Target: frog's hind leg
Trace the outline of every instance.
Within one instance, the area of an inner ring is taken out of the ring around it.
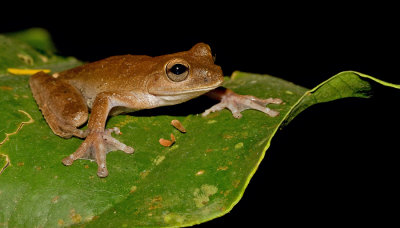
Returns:
[[[53,77],[43,72],[40,72],[30,77],[29,83],[34,97],[42,113],[48,124],[54,133],[64,138],[68,138],[75,136],[82,138],[87,137],[87,131],[84,131],[77,128],[86,122],[88,118],[88,109],[82,96],[79,90],[62,80]]]

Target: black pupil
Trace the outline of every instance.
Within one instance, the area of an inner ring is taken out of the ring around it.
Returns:
[[[172,66],[170,70],[173,73],[177,75],[179,75],[183,73],[187,70],[187,67],[181,64],[176,64]]]

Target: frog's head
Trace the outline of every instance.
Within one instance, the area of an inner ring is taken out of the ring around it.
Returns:
[[[153,58],[158,63],[156,73],[152,75],[147,83],[147,89],[149,93],[166,101],[170,101],[165,104],[174,104],[183,102],[203,94],[220,86],[223,81],[223,74],[221,68],[217,65],[214,64],[214,59],[212,55],[210,47],[206,44],[200,43],[197,44],[188,51],[156,57]]]

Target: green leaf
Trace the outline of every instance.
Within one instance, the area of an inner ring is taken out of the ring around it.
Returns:
[[[114,137],[135,148],[135,154],[128,155],[120,151],[109,153],[107,159],[110,176],[101,180],[96,175],[96,163],[80,159],[69,167],[62,166],[61,160],[79,147],[83,140],[77,138],[63,139],[53,134],[43,118],[31,94],[28,84],[29,76],[18,76],[7,73],[7,68],[48,68],[55,72],[81,64],[75,59],[49,55],[47,62],[41,60],[41,52],[24,43],[4,36],[0,36],[0,190],[0,225],[15,227],[30,226],[51,227],[84,224],[89,227],[174,226],[187,226],[204,222],[221,216],[230,211],[241,198],[249,182],[263,158],[276,131],[282,126],[287,124],[301,112],[312,105],[348,97],[369,98],[372,84],[376,83],[395,88],[400,87],[357,72],[342,72],[310,90],[273,76],[236,72],[225,82],[225,86],[241,94],[249,94],[263,98],[278,97],[285,101],[283,105],[269,105],[282,113],[279,117],[272,118],[254,110],[244,111],[242,119],[234,119],[227,109],[202,118],[199,113],[210,105],[208,100],[201,98],[179,105],[112,117],[107,123],[107,127],[119,126],[123,134]],[[168,138],[172,132],[176,138],[176,143],[171,147],[163,147],[157,142],[161,138]],[[186,127],[187,133],[181,133],[170,125],[172,119],[177,119]],[[28,54],[33,61],[31,65],[19,57],[19,53]]]

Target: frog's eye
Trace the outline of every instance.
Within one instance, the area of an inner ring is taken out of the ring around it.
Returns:
[[[169,79],[175,82],[179,82],[185,80],[189,74],[189,67],[186,63],[174,61],[171,62],[166,65],[166,73]]]

